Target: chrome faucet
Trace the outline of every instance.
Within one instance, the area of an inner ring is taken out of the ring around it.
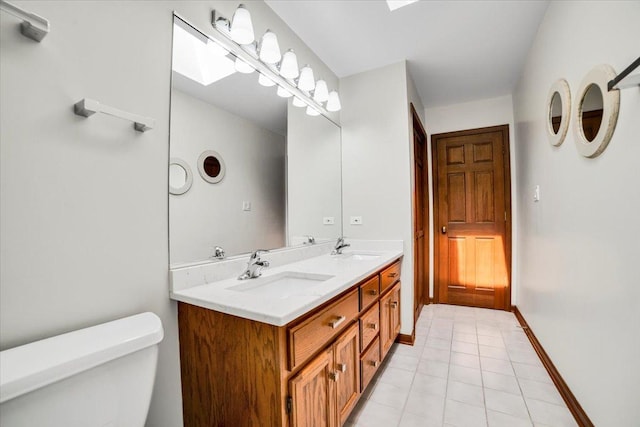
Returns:
[[[261,276],[263,268],[269,267],[269,262],[265,260],[260,260],[260,254],[267,252],[269,250],[257,250],[252,253],[248,262],[247,269],[237,278],[240,280],[252,279]]]
[[[333,250],[330,255],[337,255],[342,254],[342,250],[346,247],[350,247],[350,244],[346,243],[344,243],[344,237],[342,236],[340,237],[339,237]]]
[[[226,256],[225,252],[223,248],[219,246],[216,246],[214,249],[214,254],[210,257],[213,258],[219,259],[221,260],[225,258]]]

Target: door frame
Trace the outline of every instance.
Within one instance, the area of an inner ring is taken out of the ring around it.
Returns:
[[[413,179],[414,183],[413,196],[413,229],[412,238],[415,243],[417,215],[417,197],[421,197],[425,208],[425,218],[423,218],[423,224],[424,230],[423,243],[424,249],[423,254],[424,274],[426,279],[424,284],[418,284],[418,252],[415,246],[413,251],[414,281],[414,306],[410,308],[414,311],[414,325],[423,306],[430,301],[429,289],[430,233],[429,220],[430,216],[429,201],[430,196],[428,178],[429,171],[428,158],[428,148],[429,142],[428,135],[417,112],[413,103],[410,103],[410,108],[412,119],[412,138],[411,142],[413,158]],[[423,179],[422,188],[423,194],[419,195],[417,193],[416,176],[415,139],[414,133],[417,128],[424,137]],[[422,300],[418,302],[416,311],[414,310],[415,304],[415,298],[417,298],[416,290],[418,286],[422,286]]]
[[[511,311],[512,275],[512,215],[511,192],[510,151],[509,124],[443,133],[431,135],[433,190],[433,209],[434,215],[433,226],[434,246],[433,244],[434,274],[434,302],[439,303],[440,272],[439,269],[439,240],[435,237],[440,229],[436,212],[439,212],[438,190],[438,164],[437,149],[438,141],[446,138],[497,132],[501,132],[503,139],[503,159],[505,183],[504,188],[505,208],[506,212],[505,237],[507,279],[508,283],[507,289],[505,293],[505,311]]]

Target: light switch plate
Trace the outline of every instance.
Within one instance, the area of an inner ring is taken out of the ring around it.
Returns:
[[[350,224],[353,225],[362,225],[363,223],[362,217],[360,216],[351,216],[350,219]]]
[[[535,186],[533,201],[536,202],[540,201],[540,186],[538,185]]]
[[[323,217],[323,224],[326,225],[333,225],[335,224],[335,220],[334,217]]]
[[[251,211],[251,202],[249,201],[243,201],[242,207],[243,211]]]

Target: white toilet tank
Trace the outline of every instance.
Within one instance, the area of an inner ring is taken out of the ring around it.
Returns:
[[[142,427],[145,422],[151,398],[157,364],[158,344],[163,338],[162,322],[155,314],[148,312],[50,338],[0,352],[0,427]]]

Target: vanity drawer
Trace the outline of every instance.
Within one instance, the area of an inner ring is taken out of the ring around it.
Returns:
[[[352,323],[357,317],[359,312],[358,289],[356,289],[345,296],[323,309],[318,313],[289,328],[287,332],[288,337],[289,369],[291,370],[305,362],[311,355],[325,346],[329,341]]]
[[[381,275],[381,288],[380,292],[382,293],[394,283],[400,279],[400,262],[398,261],[381,272],[380,277]]]
[[[377,303],[369,309],[360,319],[360,328],[361,346],[360,351],[364,351],[367,347],[375,338],[378,334],[380,327],[379,320],[380,322],[379,311],[379,304]]]
[[[361,356],[360,364],[361,366],[361,392],[365,389],[369,383],[380,365],[380,345],[379,338],[376,338],[371,346],[366,353]]]
[[[380,292],[380,288],[379,284],[380,280],[378,274],[360,286],[360,310],[362,310],[369,306],[372,303],[377,300]]]

